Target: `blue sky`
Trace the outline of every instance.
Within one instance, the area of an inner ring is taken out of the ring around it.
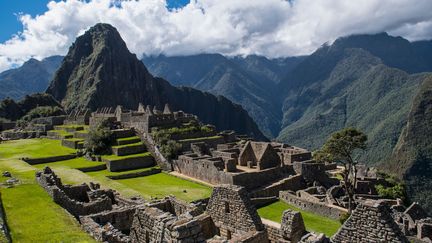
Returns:
[[[21,13],[28,14],[34,17],[39,14],[41,14],[48,10],[47,4],[51,0],[0,0],[0,21],[1,25],[0,34],[0,43],[1,43],[11,38],[11,36],[22,30],[22,23],[18,19],[17,14]],[[176,8],[181,7],[187,4],[190,0],[168,0],[168,8]],[[56,0],[57,2],[60,0]]]
[[[339,37],[356,34],[372,34],[386,32],[394,36],[401,36],[411,41],[432,40],[432,0],[416,0],[414,5],[412,0],[378,0],[358,1],[336,0],[153,0],[121,0],[121,8],[112,7],[112,0],[65,0],[61,2],[53,2],[47,10],[48,0],[0,0],[0,72],[21,64],[31,58],[41,59],[54,55],[65,55],[76,38],[92,26],[101,22],[111,24],[117,29],[131,51],[139,56],[164,54],[168,56],[207,53],[217,53],[229,56],[254,54],[274,58],[310,54],[324,43],[331,43]],[[24,14],[19,21],[16,15],[20,13]],[[18,38],[10,38],[14,34]]]

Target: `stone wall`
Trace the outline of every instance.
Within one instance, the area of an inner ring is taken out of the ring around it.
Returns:
[[[205,220],[205,217],[210,217],[207,215],[201,215],[195,218],[187,220],[182,220],[170,213],[154,207],[146,207],[138,209],[134,217],[130,234],[131,240],[133,242],[204,242],[207,237],[204,233],[201,222]]]
[[[124,174],[112,176],[105,176],[108,177],[110,179],[114,180],[127,179],[131,178],[142,177],[151,175],[161,173],[162,171],[161,169],[157,168],[151,168],[151,169],[143,171],[136,172]]]
[[[216,158],[210,159],[204,156],[202,160],[200,157],[192,158],[191,155],[181,155],[178,159],[173,161],[173,166],[174,170],[182,174],[195,178],[208,182],[212,184],[232,184],[233,182],[231,174],[224,172],[224,161],[220,158]]]
[[[185,151],[190,151],[191,149],[191,144],[196,143],[204,142],[205,143],[211,148],[216,148],[217,145],[225,142],[224,138],[221,136],[216,136],[214,137],[205,137],[188,140],[178,140],[177,142],[181,144],[182,146],[182,150]]]
[[[155,164],[154,159],[152,156],[145,156],[143,157],[129,158],[114,160],[110,160],[104,159],[104,162],[106,162],[108,170],[112,172],[116,172],[130,170],[142,168],[145,168],[153,166]]]
[[[112,153],[118,156],[121,156],[133,154],[142,153],[147,151],[145,146],[143,145],[145,144],[139,143],[141,144],[124,145],[120,147],[115,147],[117,146],[112,147]]]
[[[32,159],[30,158],[23,158],[21,159],[31,165],[41,164],[46,163],[56,162],[61,161],[73,159],[77,157],[76,154],[69,154],[70,155],[51,156],[53,157],[37,158]]]
[[[343,208],[331,205],[328,205],[323,203],[319,203],[313,202],[300,198],[288,191],[280,191],[279,196],[280,200],[304,210],[313,212],[320,215],[334,219],[339,219],[341,215],[347,213],[347,210]]]
[[[246,172],[233,174],[232,177],[233,185],[237,185],[245,187],[249,190],[265,186],[276,181],[294,174],[290,166],[284,166],[282,167],[276,167],[258,171]]]
[[[248,232],[263,231],[264,227],[258,214],[250,199],[246,189],[238,186],[221,185],[214,188],[208,204],[206,212],[212,217],[213,221],[220,231],[220,235],[229,239],[242,235]]]
[[[260,188],[250,193],[253,198],[258,197],[270,197],[274,196],[279,197],[279,192],[282,191],[295,191],[306,188],[306,185],[301,175],[294,175],[287,178],[279,181],[266,187]]]
[[[391,215],[390,209],[386,204],[379,201],[374,201],[367,201],[358,205],[351,215],[345,222],[335,235],[333,236],[332,241],[336,243],[343,242],[401,242],[405,243],[409,242],[393,219]]]
[[[108,242],[112,243],[117,242],[130,242],[129,233],[130,229],[132,226],[133,219],[136,209],[135,207],[127,207],[110,211],[106,211],[96,214],[85,216],[80,216],[80,221],[82,228],[94,238],[98,241],[103,242]]]
[[[36,173],[36,180],[53,199],[54,203],[55,202],[64,208],[70,213],[77,218],[82,215],[87,215],[97,213],[103,211],[112,209],[113,199],[108,195],[102,191],[99,192],[100,197],[95,198],[89,196],[88,192],[91,190],[87,185],[71,186],[63,186],[60,179],[47,167],[44,171]]]
[[[0,242],[12,242],[7,224],[6,217],[1,196],[1,192],[0,195]]]

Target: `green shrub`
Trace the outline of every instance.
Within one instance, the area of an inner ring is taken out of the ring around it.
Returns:
[[[399,198],[400,199],[405,200],[406,196],[405,190],[405,186],[401,183],[396,183],[396,184],[386,187],[383,185],[377,185],[376,188],[378,195],[382,196],[382,197],[391,199],[395,199]]]
[[[111,130],[111,122],[108,120],[103,120],[95,126],[90,127],[87,138],[84,143],[84,147],[86,151],[92,154],[111,154],[110,147],[114,141],[113,134]]]

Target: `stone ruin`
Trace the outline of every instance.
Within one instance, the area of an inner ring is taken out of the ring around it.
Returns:
[[[414,238],[428,242],[432,242],[432,219],[424,210],[419,204],[415,202],[411,204],[407,209],[400,203],[395,203],[391,200],[389,205],[392,211],[392,215],[395,221],[403,233],[408,236]]]
[[[186,203],[171,196],[163,199],[149,202],[137,198],[127,199],[121,198],[113,190],[103,190],[96,184],[72,186],[64,185],[51,169],[47,167],[42,171],[37,173],[36,178],[40,185],[52,196],[53,200],[77,218],[81,224],[82,228],[98,241],[115,243],[128,242],[246,242],[250,243],[271,242],[310,242],[310,239],[315,239],[315,242],[326,242],[326,241],[306,232],[301,215],[297,212],[287,210],[284,214],[281,224],[276,226],[263,223],[254,206],[246,189],[241,187],[229,185],[222,185],[215,187],[210,199]]]
[[[76,109],[69,113],[65,120],[65,125],[73,124],[78,125],[89,125],[91,115],[91,111],[88,109]]]
[[[409,242],[408,240],[392,217],[390,208],[383,201],[369,200],[359,204],[350,216],[335,235],[332,237],[332,241],[336,243],[363,242]]]
[[[119,195],[112,190],[105,190],[100,188],[99,184],[90,183],[89,185],[85,183],[73,186],[69,185],[64,185],[54,172],[49,167],[45,167],[44,170],[36,173],[36,179],[40,186],[52,197],[54,201],[65,209],[71,214],[77,218],[84,215],[88,215],[102,212],[103,211],[108,211],[133,204],[130,201],[120,198]]]

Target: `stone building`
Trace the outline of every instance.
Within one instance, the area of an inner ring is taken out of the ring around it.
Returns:
[[[276,151],[271,145],[270,143],[264,142],[258,142],[248,141],[244,146],[239,154],[238,163],[241,166],[246,166],[250,168],[255,166],[259,170],[280,166],[281,162],[280,158]]]
[[[390,207],[382,201],[369,200],[358,205],[351,215],[345,222],[336,234],[332,237],[332,241],[336,243],[363,242],[403,242],[401,243],[409,242],[392,217]]]

